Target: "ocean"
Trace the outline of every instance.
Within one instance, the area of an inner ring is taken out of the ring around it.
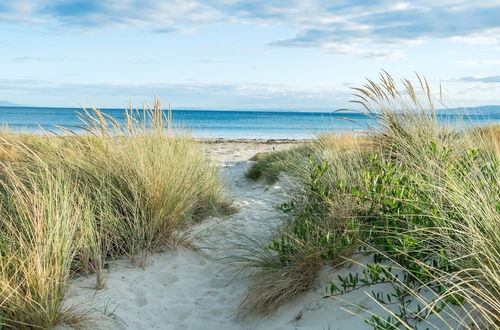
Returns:
[[[251,139],[304,139],[313,138],[316,134],[326,131],[344,132],[349,131],[361,131],[375,126],[375,122],[364,114],[343,112],[344,113],[268,111],[185,110],[172,110],[172,114],[174,125],[190,131],[192,136],[200,138]],[[83,109],[77,108],[21,107],[0,107],[0,125],[7,125],[11,131],[20,132],[40,132],[44,130],[58,131],[53,125],[63,126],[78,132],[81,125],[77,115]],[[500,106],[468,109],[469,115],[463,120],[463,111],[454,112],[449,110],[439,114],[439,120],[445,124],[452,124],[459,121],[468,125],[484,125],[490,123],[500,122]],[[125,117],[123,109],[100,109],[105,113],[112,116],[119,121],[123,122]]]

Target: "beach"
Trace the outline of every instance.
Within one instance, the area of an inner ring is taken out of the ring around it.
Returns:
[[[401,329],[500,330],[500,1],[293,1],[192,1],[0,0],[2,75],[0,79],[0,330],[269,330],[397,330]]]
[[[280,140],[258,139],[232,139],[200,139],[196,141],[199,141],[203,147],[205,154],[209,159],[225,164],[229,162],[246,162],[257,153],[269,152],[288,149],[301,144],[310,142],[312,140],[304,140],[284,139]]]
[[[338,282],[338,276],[361,272],[372,259],[371,254],[352,256],[352,260],[340,267],[323,266],[311,289],[286,303],[270,315],[239,315],[238,306],[249,285],[249,279],[237,264],[231,263],[235,256],[248,254],[240,247],[258,244],[266,246],[283,217],[282,213],[274,207],[285,200],[283,178],[275,184],[249,181],[245,175],[252,163],[249,159],[258,153],[290,149],[305,142],[289,140],[200,140],[206,156],[219,164],[222,178],[237,211],[233,214],[221,217],[211,217],[189,229],[181,243],[187,237],[188,247],[180,246],[149,254],[143,267],[126,258],[109,262],[109,267],[105,272],[103,289],[95,290],[95,276],[75,278],[71,283],[63,305],[76,307],[89,312],[84,323],[78,325],[90,329],[279,329],[373,329],[363,321],[374,313],[384,313],[383,309],[371,296],[372,288],[368,287],[344,295],[339,299],[323,298],[332,282]],[[64,324],[55,329],[72,329]],[[433,319],[434,324],[440,325],[439,320]],[[388,285],[385,290],[391,292]]]
[[[497,323],[498,299],[498,220],[500,125],[476,126],[440,126],[431,103],[425,106],[415,98],[416,111],[407,105],[402,116],[398,108],[387,108],[377,119],[378,128],[364,134],[330,131],[309,139],[279,138],[203,139],[172,128],[170,119],[157,104],[140,115],[128,113],[119,121],[97,110],[82,117],[84,135],[66,129],[64,134],[34,134],[5,131],[1,132],[0,266],[0,325],[18,329],[179,329],[363,329],[431,327],[436,329],[487,328]],[[372,100],[398,98],[393,85],[386,85],[389,75],[372,91],[364,91]],[[405,85],[407,95],[415,89],[410,85]]]

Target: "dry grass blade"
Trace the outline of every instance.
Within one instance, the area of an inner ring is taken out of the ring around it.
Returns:
[[[4,134],[0,142],[3,155],[0,164],[0,295],[0,323],[7,328],[51,328],[61,322],[69,324],[83,320],[83,315],[75,308],[61,305],[72,275],[93,273],[96,277],[96,289],[102,288],[106,284],[103,275],[106,259],[126,255],[138,260],[141,265],[146,254],[159,248],[173,245],[176,240],[172,235],[208,215],[222,213],[229,208],[216,167],[205,158],[199,145],[184,133],[171,129],[171,115],[165,115],[156,98],[153,108],[140,111],[127,110],[124,124],[95,108],[91,110],[83,109],[79,116],[86,134],[76,135],[73,131],[58,127],[65,134],[40,136],[30,135]]]

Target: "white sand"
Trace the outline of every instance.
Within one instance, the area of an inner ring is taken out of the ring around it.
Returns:
[[[209,239],[197,238],[194,243],[207,248],[199,252],[183,248],[177,250],[152,255],[148,257],[145,269],[134,266],[126,260],[116,262],[106,276],[105,288],[96,292],[92,288],[95,284],[93,277],[75,280],[67,296],[66,305],[87,301],[79,307],[86,308],[90,305],[94,310],[95,323],[88,328],[117,329],[332,329],[373,329],[362,321],[369,315],[358,308],[349,308],[359,317],[342,310],[350,304],[332,299],[322,299],[326,286],[339,274],[345,274],[360,266],[340,270],[322,269],[316,288],[287,304],[268,317],[251,317],[241,320],[236,315],[237,306],[248,285],[247,279],[240,277],[232,280],[232,275],[225,270],[228,266],[221,265],[219,258],[235,252],[231,248],[241,240],[241,234],[259,240],[264,240],[272,233],[272,229],[280,220],[280,212],[273,209],[273,205],[285,199],[280,184],[269,187],[246,180],[243,175],[250,165],[246,160],[257,151],[273,150],[272,144],[230,144],[220,143],[207,147],[207,153],[212,157],[221,161],[223,177],[239,210],[236,214],[223,218],[209,218],[194,230]],[[362,289],[341,298],[347,301],[365,306],[372,311],[381,310]],[[290,145],[279,144],[276,148],[284,148]]]
[[[298,145],[303,142],[299,140],[222,140],[202,140],[203,144],[202,145],[208,157],[216,161],[220,161],[223,167],[226,162],[238,162],[247,161],[257,153],[274,151],[287,149]]]

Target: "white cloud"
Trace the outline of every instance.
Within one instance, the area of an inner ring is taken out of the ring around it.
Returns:
[[[385,58],[398,58],[404,56],[404,52],[397,50],[375,49],[374,48],[368,49],[360,47],[356,44],[327,43],[320,46],[325,50],[329,52],[341,54],[345,54],[356,55],[361,57],[382,59]]]
[[[395,2],[388,0],[287,0],[111,0],[4,0],[0,5],[0,21],[22,22],[83,30],[110,28],[124,28],[133,26],[154,32],[192,31],[203,25],[224,22],[237,22],[259,24],[285,24],[300,30],[295,37],[270,43],[276,46],[301,47],[318,47],[330,52],[377,58],[403,55],[403,45],[416,41],[432,39],[449,39],[460,42],[500,45],[500,0],[479,1],[453,0],[432,1],[426,0]],[[387,43],[399,46],[396,50],[381,50]],[[367,42],[373,45],[363,47]]]
[[[485,29],[480,31],[462,35],[451,36],[450,40],[458,42],[462,42],[471,44],[476,45],[500,45],[500,27],[491,28]],[[497,26],[500,25],[500,23],[497,23]]]
[[[189,30],[197,26],[222,20],[221,12],[196,0],[170,0],[166,1],[144,0],[111,0],[107,1],[93,0],[4,0],[0,7],[0,20],[19,23],[20,22],[31,24],[42,24],[54,27],[61,27],[82,30],[91,30],[107,28],[124,28],[134,26],[152,31],[159,30]]]
[[[76,106],[80,103],[87,106],[116,107],[126,106],[130,98],[137,107],[154,96],[158,96],[165,102],[171,102],[173,108],[186,107],[221,109],[307,108],[317,109],[321,108],[333,110],[337,107],[346,105],[350,96],[350,91],[347,87],[334,88],[322,86],[307,88],[281,84],[261,84],[257,83],[237,84],[202,84],[198,83],[176,84],[66,84],[49,81],[13,79],[0,79],[0,91],[9,96],[9,100],[23,105],[46,106]]]
[[[497,76],[467,76],[459,78],[460,81],[469,82],[475,82],[486,83],[490,84],[491,83],[496,84],[500,84],[500,75],[495,75]]]
[[[460,64],[470,66],[491,65],[500,65],[500,59],[490,59],[488,60],[468,60],[458,61],[455,63]]]

